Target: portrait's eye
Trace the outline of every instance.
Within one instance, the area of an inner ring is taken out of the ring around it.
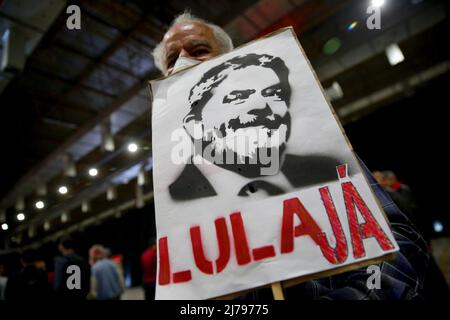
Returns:
[[[245,102],[245,100],[249,98],[250,96],[256,92],[257,91],[253,89],[249,89],[247,90],[235,90],[224,96],[223,103],[230,103],[239,104]]]
[[[281,99],[282,94],[283,90],[281,86],[278,83],[277,85],[269,87],[261,91],[263,92],[261,93],[263,97],[277,97]]]

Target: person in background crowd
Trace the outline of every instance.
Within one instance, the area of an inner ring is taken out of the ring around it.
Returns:
[[[45,273],[46,271],[46,263],[44,259],[40,258],[38,258],[35,263],[36,268],[37,268],[44,271]]]
[[[54,273],[48,271],[47,264],[43,255],[37,251],[36,256],[35,267],[38,269],[43,271],[47,277],[47,281],[50,288],[54,288],[54,281],[53,277]],[[51,290],[52,296],[53,298],[54,294],[54,290]]]
[[[104,247],[105,251],[105,258],[110,259],[111,259],[112,255],[112,250],[110,248],[106,247]]]
[[[123,256],[121,255],[113,255],[112,250],[109,248],[105,247],[105,258],[108,259],[109,259],[115,263],[118,269],[119,273],[120,280],[121,284],[122,287],[125,288],[125,279],[123,265]]]
[[[377,183],[362,161],[358,158],[362,168],[375,194],[386,213],[400,250],[391,261],[383,262],[379,264],[382,287],[377,290],[370,289],[366,286],[368,275],[365,268],[363,268],[331,277],[306,282],[287,291],[287,298],[342,300],[346,299],[407,300],[430,298],[423,290],[424,283],[429,281],[427,277],[427,270],[430,259],[424,239],[406,216],[402,213],[389,196]],[[223,29],[187,13],[184,13],[174,19],[162,40],[155,48],[153,54],[156,66],[165,75],[169,75],[180,66],[184,67],[207,60],[230,51],[234,48],[231,39]]]
[[[89,253],[93,282],[93,287],[91,290],[94,297],[99,300],[120,300],[120,297],[123,292],[124,288],[117,265],[112,261],[106,257],[106,249],[101,245],[95,245],[90,248]]]
[[[55,272],[53,271],[49,271],[47,272],[48,282],[52,288],[55,288]]]
[[[62,256],[56,257],[55,260],[54,283],[54,290],[58,299],[85,300],[90,290],[90,269],[88,264],[84,258],[76,253],[75,252],[75,243],[71,238],[67,237],[60,240],[58,248]],[[81,275],[80,283],[81,285],[81,289],[69,289],[67,286],[67,278],[72,275],[66,272],[70,265],[75,265],[79,267]]]
[[[416,213],[417,205],[412,192],[409,186],[399,181],[397,177],[393,171],[375,171],[373,174],[375,178],[382,188],[386,190],[402,212],[406,214],[415,222],[417,221]]]
[[[157,252],[156,245],[154,240],[152,240],[148,248],[142,253],[141,258],[141,264],[143,272],[143,286],[145,294],[145,300],[154,300],[155,298],[156,281],[157,265]]]
[[[411,189],[405,184],[399,181],[394,172],[389,170],[387,171],[375,171],[373,175],[377,181],[390,196],[397,205],[401,211],[407,215],[423,234],[425,239],[428,243],[429,263],[427,270],[426,280],[424,284],[424,294],[431,299],[442,299],[442,297],[448,297],[450,293],[444,276],[432,254],[431,242],[430,235],[427,226],[430,222],[427,216],[423,217],[416,214],[420,211],[414,198]]]
[[[5,300],[5,291],[8,279],[6,276],[4,264],[0,264],[0,301],[3,300]]]
[[[121,282],[123,285],[124,288],[125,286],[124,273],[123,269],[122,260],[123,259],[122,255],[113,255],[113,253],[111,249],[107,247],[104,247],[105,251],[105,258],[110,260],[115,263],[119,271],[119,275],[121,280]]]
[[[399,181],[393,171],[376,171],[372,174],[382,188],[388,193],[394,202],[404,214],[406,214],[408,217],[419,230],[428,244],[431,240],[432,232],[431,228],[432,224],[432,220],[430,214],[422,213],[424,212],[420,207],[418,202],[409,186]]]
[[[122,288],[125,288],[125,274],[123,264],[123,255],[119,254],[113,255],[110,249],[110,255],[106,257],[113,262],[114,262],[118,269],[119,273],[120,281]]]
[[[21,260],[22,268],[19,273],[9,278],[6,286],[5,295],[6,300],[44,300],[50,297],[51,289],[48,283],[46,273],[42,270],[36,267],[35,262],[35,257],[34,252],[30,250],[27,250],[22,253]]]

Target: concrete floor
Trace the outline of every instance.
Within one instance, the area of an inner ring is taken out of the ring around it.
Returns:
[[[436,261],[443,273],[446,278],[447,282],[450,288],[450,237],[444,237],[432,240],[431,242],[434,258],[435,256]]]
[[[144,300],[144,290],[140,287],[134,287],[132,288],[127,288],[121,298],[121,300]]]

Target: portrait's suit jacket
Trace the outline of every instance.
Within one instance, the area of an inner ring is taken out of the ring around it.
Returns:
[[[287,154],[279,174],[284,174],[293,187],[298,188],[320,183],[324,183],[338,179],[336,169],[337,166],[343,163],[337,159],[325,156],[310,155],[302,156]],[[187,164],[181,173],[177,178],[169,187],[170,194],[173,200],[180,201],[192,200],[205,197],[216,196],[217,194],[213,187],[207,179],[196,166],[195,164]],[[269,195],[275,195],[282,194],[289,190],[282,190],[267,183],[261,183],[259,178],[253,179],[269,193]],[[238,195],[245,196],[241,191]]]

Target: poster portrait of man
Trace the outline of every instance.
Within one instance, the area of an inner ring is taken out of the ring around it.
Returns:
[[[312,69],[291,29],[286,29],[199,64],[178,70],[167,77],[151,82],[152,106],[152,135],[154,196],[159,255],[157,299],[202,299],[221,296],[274,282],[331,270],[385,256],[397,249],[394,239],[338,121]],[[366,220],[373,226],[372,231],[358,225]],[[357,241],[354,255],[352,241]]]
[[[335,167],[340,164],[340,160],[331,155],[305,154],[295,155],[286,153],[286,146],[293,130],[290,112],[291,98],[291,86],[289,82],[289,70],[283,60],[279,57],[267,54],[257,54],[252,53],[233,57],[205,72],[197,83],[189,90],[189,110],[183,120],[184,127],[193,141],[197,139],[193,131],[196,126],[201,126],[199,146],[202,152],[209,146],[213,154],[211,163],[229,172],[229,175],[238,175],[242,177],[242,185],[232,186],[238,196],[247,197],[259,191],[268,196],[281,194],[293,189],[336,179]],[[170,194],[174,200],[185,200],[215,196],[217,192],[199,168],[194,163],[188,163],[177,178],[169,187]],[[269,155],[267,161],[262,160],[262,155]],[[191,188],[186,188],[187,183],[191,183]],[[243,138],[241,145],[237,137]],[[298,139],[294,136],[293,143]]]

